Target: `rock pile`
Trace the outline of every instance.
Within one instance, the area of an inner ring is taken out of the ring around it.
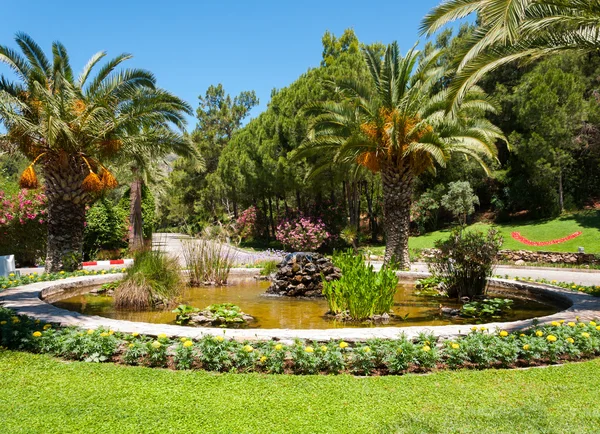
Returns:
[[[267,293],[286,296],[299,297],[318,297],[322,296],[322,280],[321,275],[323,275],[326,281],[338,280],[341,276],[341,272],[339,268],[335,267],[331,261],[319,254],[298,252],[287,255],[284,259],[278,266],[278,270],[273,279]]]

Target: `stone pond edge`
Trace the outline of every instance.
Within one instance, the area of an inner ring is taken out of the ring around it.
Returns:
[[[394,339],[404,334],[410,339],[422,332],[429,332],[443,339],[451,339],[468,334],[473,324],[433,326],[387,327],[359,328],[320,329],[225,329],[201,327],[189,327],[166,324],[157,324],[119,320],[96,316],[90,316],[56,307],[42,299],[75,287],[97,285],[117,280],[124,275],[120,274],[111,274],[68,278],[60,281],[41,282],[20,286],[0,292],[0,305],[10,309],[21,315],[26,315],[36,319],[65,326],[78,326],[86,329],[107,328],[124,333],[137,333],[154,336],[164,333],[172,337],[185,337],[197,339],[207,335],[218,335],[237,340],[278,340],[288,343],[297,338],[302,339],[324,341],[332,339],[352,342],[375,338]],[[565,309],[553,315],[512,322],[495,322],[476,325],[491,330],[499,329],[513,331],[530,327],[538,323],[542,324],[554,321],[588,321],[600,318],[600,298],[548,285],[503,279],[492,279],[492,283],[497,286],[522,291],[529,297],[541,298],[561,306]],[[428,273],[400,272],[399,277],[405,281],[412,280],[429,275]],[[236,269],[236,276],[256,274],[256,269]]]

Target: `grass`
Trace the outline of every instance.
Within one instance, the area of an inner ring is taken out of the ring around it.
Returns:
[[[564,252],[577,252],[579,247],[584,247],[586,253],[600,254],[600,211],[585,211],[562,216],[558,218],[506,224],[495,224],[504,240],[503,249]],[[409,249],[415,249],[433,248],[436,240],[449,237],[451,229],[444,229],[416,237],[411,237],[409,241]],[[562,238],[578,231],[583,232],[580,236],[572,240],[558,244],[546,246],[528,246],[513,239],[510,234],[515,231],[532,241],[547,241]],[[367,248],[375,255],[383,255],[385,246],[372,246]],[[485,231],[492,225],[484,223],[477,223],[468,227],[478,230]]]
[[[0,433],[87,433],[106,432],[135,433],[170,432],[245,433],[449,433],[512,432],[529,433],[596,432],[600,422],[600,408],[594,405],[600,383],[600,360],[541,369],[506,371],[473,371],[443,372],[422,376],[360,378],[349,376],[287,376],[248,374],[217,374],[62,361],[50,357],[10,351],[0,351]]]

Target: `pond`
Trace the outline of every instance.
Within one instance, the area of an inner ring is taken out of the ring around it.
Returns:
[[[257,320],[250,324],[250,328],[317,329],[348,327],[367,327],[375,325],[368,323],[359,323],[337,322],[324,316],[328,309],[325,299],[299,299],[268,296],[264,295],[269,283],[246,279],[227,286],[186,288],[179,303],[188,304],[201,309],[211,304],[229,302],[236,304],[245,312],[253,316]],[[442,315],[440,311],[441,302],[446,307],[460,307],[460,304],[444,298],[416,295],[414,286],[410,284],[403,284],[398,286],[393,311],[398,316],[407,316],[406,320],[395,318],[380,326],[431,326],[466,323],[473,323],[474,319],[452,318]],[[123,320],[154,323],[174,324],[175,316],[171,309],[163,310],[133,311],[115,309],[111,296],[89,294],[91,287],[75,289],[63,294],[59,301],[47,300],[58,307],[88,315],[94,315]],[[534,301],[515,298],[512,309],[501,321],[512,321],[553,314],[559,311],[559,307]],[[494,296],[493,286],[489,295]],[[506,294],[502,293],[502,298],[506,298]]]

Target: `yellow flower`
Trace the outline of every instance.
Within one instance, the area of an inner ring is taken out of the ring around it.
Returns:
[[[215,339],[219,342],[223,342],[224,341],[224,337],[219,335],[218,337],[217,335]]]
[[[65,274],[65,271],[60,271],[59,275],[60,274],[62,275]]]
[[[424,346],[423,346],[422,350],[426,352],[429,352],[431,350],[430,346],[426,345]]]
[[[45,324],[43,327],[44,330],[47,330],[51,328],[52,327],[51,324]]]
[[[183,342],[187,341],[187,338],[186,337],[182,337],[181,336],[180,341]]]
[[[16,324],[20,322],[20,319],[17,317],[12,317],[12,321],[15,325]]]
[[[452,343],[451,346],[451,348],[456,350],[460,348],[460,345],[457,343]]]
[[[110,329],[112,330],[109,330],[108,334],[111,335],[113,335],[115,333],[114,330]]]
[[[525,334],[521,333],[520,336],[521,337],[525,337]]]
[[[9,276],[9,277],[13,278],[11,277],[15,277],[15,274],[14,273],[10,273]]]
[[[570,327],[574,327],[577,325],[573,322],[569,322],[566,324]]]
[[[586,339],[590,337],[590,334],[586,332],[584,332],[580,335],[585,338],[586,338]]]
[[[190,340],[186,340],[183,344],[184,347],[188,348],[192,346],[193,346],[193,342]]]
[[[523,350],[528,351],[530,349],[530,345],[529,344],[525,344],[523,347]]]
[[[260,359],[259,358],[260,363],[265,363],[267,361],[267,357],[263,355]]]
[[[33,333],[33,336],[36,337],[41,337],[42,335],[42,333],[38,331],[37,331]]]
[[[574,343],[574,339],[570,337],[569,337],[565,340],[569,343],[572,344]]]
[[[160,339],[166,339],[167,337],[167,335],[163,333],[162,333],[157,336],[159,340]]]
[[[249,353],[253,351],[255,349],[252,346],[247,344],[243,348],[244,351]]]
[[[573,286],[570,288],[575,289],[578,287],[576,285],[571,285]]]
[[[121,272],[125,272],[126,270],[126,268],[122,268],[121,271]]]
[[[487,328],[483,326],[481,327],[480,328],[481,331],[486,331],[487,329]]]
[[[547,338],[548,341],[551,342],[555,342],[557,339],[557,337],[553,335],[548,335]]]
[[[339,347],[342,349],[344,349],[348,347],[348,343],[347,343],[343,341],[341,343],[340,341]]]
[[[305,352],[309,353],[313,353],[314,351],[313,347],[309,346],[308,345],[305,349]]]
[[[477,327],[476,326],[472,326],[474,327],[471,327],[472,332],[473,331],[477,331]]]
[[[363,350],[365,353],[369,353],[371,351],[370,347],[366,346],[363,348]]]
[[[597,325],[595,321],[590,321],[589,324],[590,326],[595,327]]]
[[[278,351],[282,350],[283,347],[282,344],[276,344],[274,348],[277,352]]]
[[[536,336],[541,337],[545,334],[540,330],[539,330],[535,332]]]
[[[94,333],[94,330],[92,329],[88,329],[87,334],[90,335]]]
[[[328,350],[327,346],[324,346],[324,345],[320,347],[320,350],[323,352],[327,352]]]
[[[163,345],[158,341],[153,341],[151,345],[153,348],[158,349]]]
[[[596,330],[599,331],[600,331],[600,326],[596,326]]]
[[[33,322],[36,324],[40,324],[40,320],[38,319],[37,319]]]
[[[553,321],[551,324],[551,325],[556,327],[560,326],[560,323],[556,321]]]
[[[7,321],[2,321],[1,320],[0,325],[4,325],[7,324]]]
[[[577,324],[581,327],[585,327],[585,323],[579,323]]]
[[[136,337],[140,335],[139,334],[138,332],[133,332],[132,335],[132,337]]]
[[[558,282],[556,280],[552,280],[551,282],[552,284],[556,284]]]
[[[103,332],[99,335],[102,337],[108,337],[109,335],[109,333],[105,332]]]
[[[508,336],[508,332],[504,330],[503,330],[498,334],[502,337],[504,337]]]
[[[130,348],[132,348],[136,345],[132,343],[128,344],[129,349]]]
[[[578,291],[582,292],[585,291],[585,288],[581,287],[579,287]]]

